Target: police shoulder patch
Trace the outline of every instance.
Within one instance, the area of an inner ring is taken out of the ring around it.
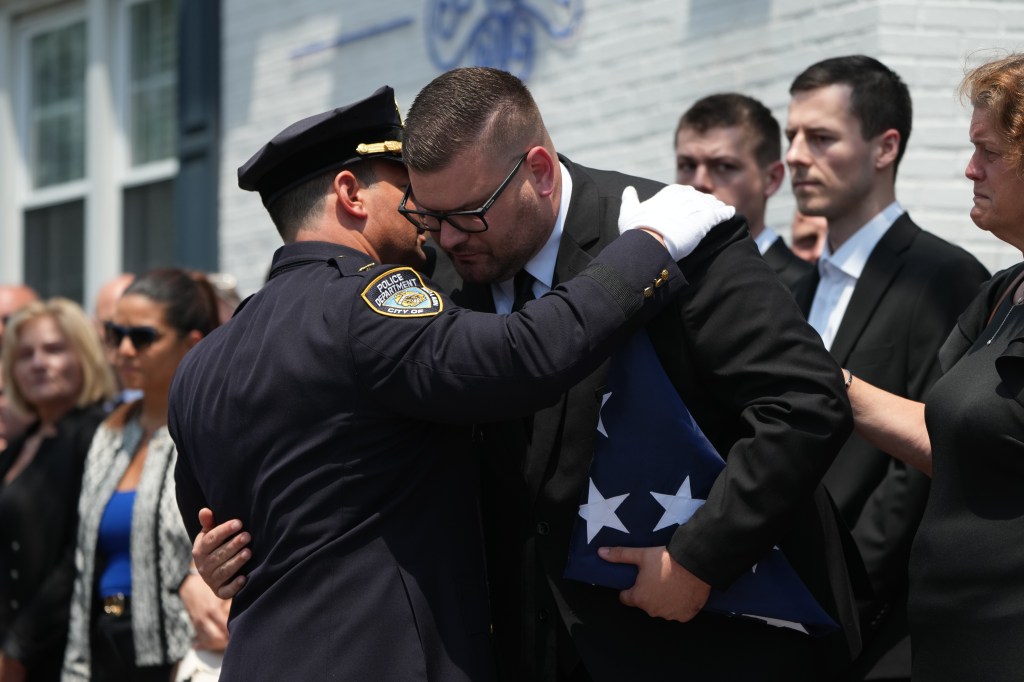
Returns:
[[[437,293],[424,285],[421,275],[407,266],[388,270],[375,278],[364,288],[361,297],[372,310],[381,315],[392,317],[416,317],[435,316],[443,310],[443,301]]]

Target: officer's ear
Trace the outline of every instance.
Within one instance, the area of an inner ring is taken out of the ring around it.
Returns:
[[[196,330],[191,330],[185,336],[186,346],[189,350],[196,345],[203,337],[203,335],[200,331]]]
[[[350,170],[345,169],[336,174],[332,183],[333,194],[338,210],[363,220],[368,216],[363,195],[364,187]]]

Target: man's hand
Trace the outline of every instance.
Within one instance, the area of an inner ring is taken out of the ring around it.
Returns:
[[[599,549],[599,556],[604,560],[615,563],[628,563],[636,565],[640,571],[633,587],[620,593],[620,601],[624,604],[642,609],[650,616],[683,622],[691,620],[705,604],[710,592],[710,585],[699,579],[672,558],[665,546],[659,547],[637,548],[615,547]]]
[[[711,195],[702,193],[689,186],[677,185],[668,185],[646,201],[640,202],[634,187],[630,186],[623,191],[618,226],[620,235],[630,229],[647,228],[661,235],[672,259],[677,261],[690,254],[712,227],[732,217],[736,209],[723,203]]]
[[[236,519],[214,527],[214,518],[212,510],[205,508],[199,511],[199,518],[202,528],[194,543],[192,552],[193,560],[202,579],[220,599],[231,599],[241,590],[246,580],[245,575],[236,575],[242,567],[251,557],[251,550],[247,547],[252,537],[246,532],[242,532],[242,522]]]

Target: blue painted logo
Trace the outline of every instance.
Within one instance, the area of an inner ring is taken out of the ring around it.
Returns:
[[[556,41],[567,40],[573,36],[581,23],[583,12],[583,0],[552,0],[548,2],[521,0],[428,0],[425,16],[425,30],[429,54],[436,67],[444,71],[463,65],[488,66],[508,71],[527,81],[534,67],[537,31],[543,31]]]

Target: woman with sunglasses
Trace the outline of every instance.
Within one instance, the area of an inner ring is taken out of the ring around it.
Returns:
[[[68,644],[64,659],[64,680],[120,681],[153,680],[165,682],[193,644],[200,649],[222,650],[226,644],[227,602],[220,602],[197,576],[190,575],[191,545],[176,505],[174,482],[175,448],[166,428],[168,394],[171,380],[183,355],[218,324],[216,300],[209,283],[180,269],[161,269],[136,279],[119,300],[113,321],[106,325],[107,342],[117,351],[116,366],[125,387],[142,390],[142,399],[118,407],[98,429],[85,465],[79,511],[75,579]]]
[[[103,418],[102,403],[114,394],[114,381],[93,327],[77,303],[64,299],[32,302],[8,319],[2,346],[3,385],[14,408],[35,420],[25,433],[11,440],[0,457],[0,587],[0,682],[58,680],[68,621],[68,607],[74,574],[75,509],[79,494],[83,466],[93,435]]]

